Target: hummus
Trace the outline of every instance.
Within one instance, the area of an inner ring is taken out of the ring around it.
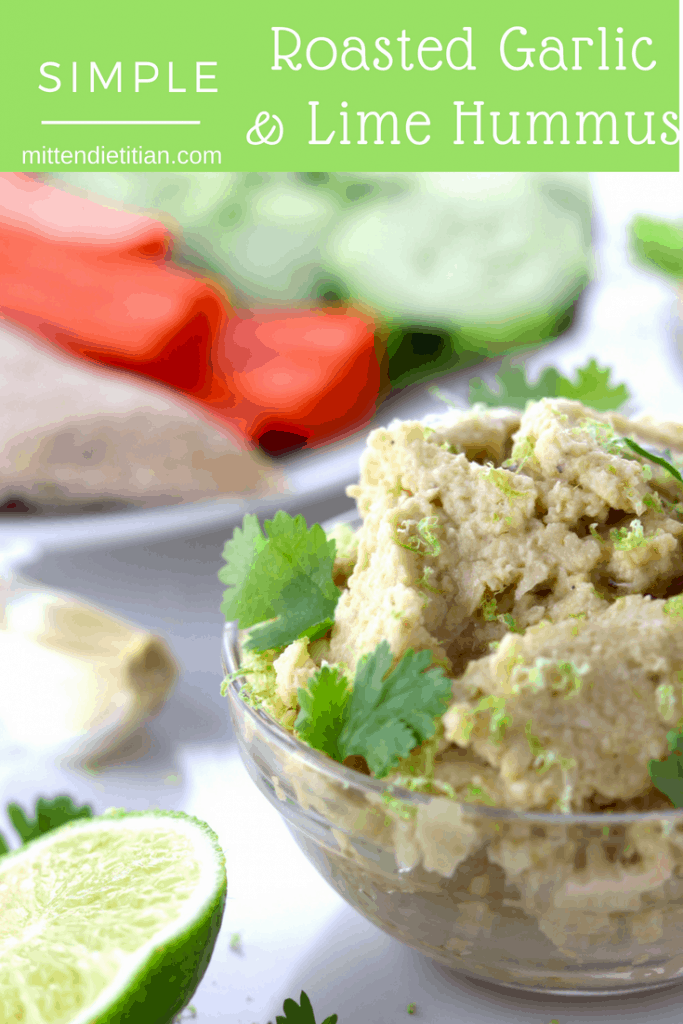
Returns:
[[[627,436],[649,450],[683,452],[683,427],[594,411],[575,401],[544,399],[519,411],[476,408],[425,422],[395,422],[370,434],[354,496],[364,524],[354,537],[342,533],[335,579],[343,587],[330,637],[310,644],[300,639],[283,651],[244,655],[246,698],[274,716],[291,732],[297,713],[297,692],[324,661],[344,665],[351,676],[359,658],[385,639],[398,659],[409,649],[429,649],[452,681],[452,697],[433,738],[414,750],[385,780],[387,800],[366,799],[382,808],[383,826],[362,811],[351,792],[335,823],[392,850],[410,893],[438,891],[454,911],[449,927],[430,928],[432,896],[422,918],[414,904],[410,920],[426,932],[422,946],[447,963],[463,966],[462,956],[483,955],[473,938],[510,935],[520,942],[526,920],[531,960],[539,965],[543,940],[554,950],[554,975],[601,943],[601,963],[645,963],[657,950],[668,978],[683,971],[678,953],[683,902],[683,828],[669,813],[672,803],[652,785],[647,763],[668,756],[667,733],[683,726],[683,487],[671,472],[624,444]],[[322,814],[344,803],[343,792],[291,765],[296,791]],[[391,887],[374,874],[376,923],[399,935]],[[354,873],[347,841],[331,870],[350,891]],[[605,827],[604,813],[660,811],[659,817]],[[595,825],[561,823],[569,813],[601,814]],[[401,787],[431,797],[415,809],[400,798]],[[508,812],[551,812],[559,816],[546,825]],[[478,973],[529,984],[501,966]],[[371,890],[367,864],[356,880],[361,893]]]
[[[475,410],[442,418],[431,425],[400,421],[370,434],[359,483],[348,492],[356,498],[363,525],[355,538],[340,530],[335,578],[343,586],[329,643],[298,640],[277,657],[254,656],[265,671],[260,685],[279,720],[291,728],[297,711],[297,691],[324,660],[354,669],[360,657],[385,639],[398,659],[410,648],[430,650],[452,678],[452,703],[443,717],[430,762],[430,780],[446,782],[462,800],[474,786],[487,803],[515,810],[575,811],[628,810],[671,806],[651,784],[647,762],[667,756],[667,734],[683,717],[683,608],[674,596],[683,586],[683,487],[665,470],[617,442],[622,433],[671,448],[683,443],[683,428],[628,421],[616,415],[600,415],[577,402],[543,399],[520,414],[511,410]],[[421,757],[415,752],[396,775],[413,772]]]

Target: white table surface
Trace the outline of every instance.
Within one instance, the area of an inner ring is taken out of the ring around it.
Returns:
[[[223,928],[210,966],[192,1002],[197,1011],[196,1023],[266,1024],[282,1011],[283,1000],[305,990],[312,1000],[318,1024],[330,1013],[339,1014],[339,1024],[396,1024],[411,1020],[442,1024],[545,1024],[554,1017],[562,1024],[603,1021],[633,1024],[679,1024],[683,1018],[683,986],[643,995],[605,999],[525,996],[468,982],[389,938],[351,909],[319,876],[296,847],[281,818],[247,777],[234,744],[226,703],[220,696],[220,585],[215,576],[225,535],[220,531],[95,550],[52,552],[24,569],[29,578],[82,595],[166,636],[183,670],[176,691],[148,730],[149,748],[143,756],[95,775],[75,772],[31,755],[0,758],[0,805],[12,799],[31,806],[36,796],[67,792],[101,811],[110,806],[174,808],[205,818],[217,832],[227,856],[229,893]],[[635,211],[682,218],[683,188],[679,175],[600,175],[595,180],[600,263],[600,283],[592,290],[575,331],[529,361],[533,369],[550,362],[568,371],[593,354],[629,383],[639,406],[673,418],[683,415],[683,364],[674,347],[674,290],[659,278],[631,268],[624,254],[624,227]],[[342,498],[309,511],[311,521],[341,511],[348,502]],[[233,932],[241,934],[241,951],[229,949]],[[412,1001],[418,1007],[411,1017],[405,1008]]]

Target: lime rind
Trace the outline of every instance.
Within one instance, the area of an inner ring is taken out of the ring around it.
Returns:
[[[227,890],[224,857],[216,836],[206,823],[177,811],[128,812],[117,810],[94,819],[72,822],[33,841],[28,847],[6,855],[0,862],[0,889],[9,872],[25,894],[0,914],[0,948],[5,945],[0,961],[0,1008],[4,992],[18,996],[26,1011],[25,1024],[162,1024],[169,1024],[190,1000],[209,963],[222,920]],[[59,914],[52,949],[41,928],[39,901]],[[35,959],[18,956],[33,934]],[[103,931],[97,929],[98,913],[110,899]],[[110,872],[99,871],[108,854],[113,854]],[[145,863],[150,867],[149,892],[144,892]],[[163,884],[157,892],[152,867]],[[168,891],[175,877],[181,892]],[[84,885],[72,874],[80,866]],[[166,840],[154,848],[154,835]],[[89,840],[93,862],[87,863]],[[122,905],[116,918],[117,894]],[[72,855],[80,846],[80,860]],[[12,928],[19,937],[12,941]],[[113,931],[108,941],[107,926]]]

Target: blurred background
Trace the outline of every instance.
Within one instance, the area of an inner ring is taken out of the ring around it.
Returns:
[[[393,387],[400,387],[491,355],[503,346],[536,342],[556,336],[570,325],[575,302],[592,275],[590,186],[586,175],[451,174],[341,174],[328,173],[252,174],[160,174],[62,175],[51,183],[171,217],[178,260],[215,272],[227,281],[230,298],[235,307],[347,306],[366,308],[389,334],[389,376]]]
[[[678,295],[683,273],[683,188],[680,175],[252,174],[88,174],[32,179],[47,191],[12,212],[0,202],[0,247],[5,240],[13,277],[0,284],[2,375],[0,383],[0,569],[4,618],[0,636],[0,805],[15,799],[29,810],[37,797],[65,793],[95,808],[169,806],[207,818],[227,850],[231,897],[222,939],[194,1002],[201,1021],[263,1022],[303,986],[316,1004],[344,1020],[383,1024],[371,1006],[385,1005],[387,1022],[418,995],[425,1019],[451,1021],[454,992],[470,1018],[509,1022],[509,1004],[448,978],[353,915],[302,861],[282,823],[248,780],[238,758],[220,686],[221,586],[216,576],[223,544],[246,511],[303,513],[309,523],[343,515],[353,507],[344,490],[355,478],[368,429],[397,417],[417,418],[444,408],[431,386],[464,408],[473,377],[492,386],[513,358],[532,380],[548,365],[570,375],[592,357],[630,388],[630,410],[683,420],[682,335]],[[194,301],[220,305],[207,352],[212,374],[192,388],[171,373],[170,353],[188,312],[173,305],[182,287]],[[331,944],[343,933],[335,976],[311,972],[322,939]],[[151,259],[170,314],[130,298],[153,293],[146,277]],[[62,195],[77,202],[82,222],[100,225],[72,239]],[[107,298],[125,269],[130,328]],[[342,981],[354,967],[353,948],[374,965],[358,988]],[[107,316],[116,317],[119,351],[106,340]],[[229,949],[228,935],[241,932],[244,958]],[[549,1019],[558,1009],[535,1001],[534,1012]],[[84,289],[65,305],[64,293],[80,282]],[[109,210],[106,231],[92,210]],[[46,265],[52,275],[48,286],[35,268]],[[126,337],[151,350],[125,349]],[[100,294],[97,317],[87,304]],[[10,832],[0,806],[0,831]]]

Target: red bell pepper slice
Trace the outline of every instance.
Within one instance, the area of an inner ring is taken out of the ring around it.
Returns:
[[[165,225],[146,217],[106,207],[20,175],[2,174],[0,178],[0,309],[5,317],[25,326],[69,352],[94,361],[134,371],[174,387],[197,398],[212,401],[230,399],[226,381],[213,375],[212,349],[231,312],[227,299],[216,287],[170,262],[171,236]]]
[[[316,445],[359,429],[374,414],[380,390],[381,375],[373,322],[356,310],[314,310],[238,311],[229,324],[216,355],[216,371],[230,374],[236,398],[234,406],[225,410],[256,442],[273,454],[297,447]]]

